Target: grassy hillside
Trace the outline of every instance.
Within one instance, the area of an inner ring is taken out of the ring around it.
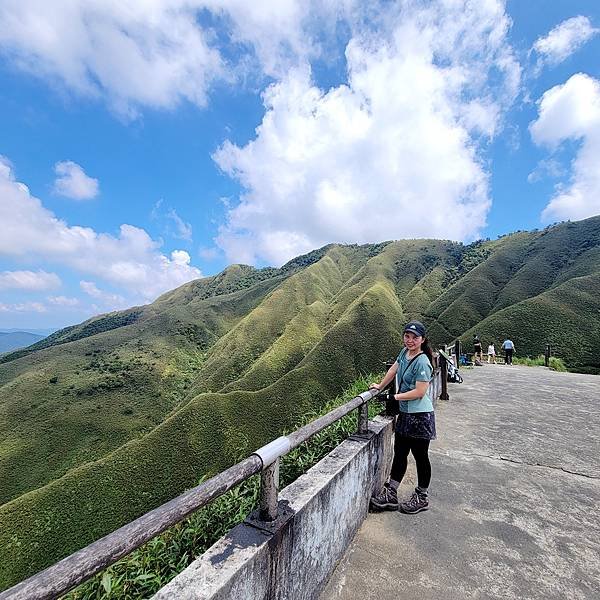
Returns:
[[[600,320],[596,315],[600,314],[600,271],[595,274],[572,279],[537,296],[528,299],[496,312],[466,332],[462,339],[463,343],[469,347],[474,333],[478,334],[486,344],[493,340],[499,349],[504,338],[509,337],[514,342],[517,356],[536,356],[543,353],[546,343],[550,344],[553,354],[563,359],[566,365],[577,365],[578,371],[590,373],[600,373],[600,359],[598,353],[600,346]]]
[[[203,362],[211,342],[229,330],[266,295],[277,282],[260,281],[252,287],[221,296],[218,302],[211,297],[181,305],[173,297],[160,299],[154,304],[144,308],[135,323],[121,326],[112,330],[66,342],[59,338],[55,345],[12,360],[0,366],[0,502],[4,502],[55,479],[78,465],[100,458],[128,441],[145,435],[159,424],[185,400]],[[173,301],[175,306],[162,310],[161,305]],[[81,330],[89,330],[93,320],[82,325]],[[185,286],[176,291],[183,295],[188,294]]]
[[[205,393],[196,395],[174,414],[146,435],[128,443],[100,459],[71,470],[63,476],[0,507],[0,520],[4,525],[0,535],[0,549],[12,557],[10,572],[21,576],[30,570],[36,547],[43,541],[44,547],[36,567],[52,562],[47,557],[67,553],[128,521],[151,506],[157,505],[195,482],[200,473],[218,471],[272,438],[302,414],[324,402],[371,365],[379,367],[400,342],[401,311],[392,287],[379,284],[367,290],[351,304],[341,316],[312,347],[295,368],[259,391],[238,390],[225,393]],[[291,281],[289,288],[299,297],[304,297],[305,289]],[[389,344],[371,344],[372,339],[380,333]],[[282,310],[287,310],[290,301],[287,295]],[[273,298],[270,294],[264,301],[269,307]],[[27,552],[14,552],[25,545],[29,548]],[[322,261],[327,269],[331,260],[326,257]],[[314,303],[311,294],[306,300]]]
[[[365,246],[330,245],[295,259],[279,269],[233,265],[217,276],[197,280],[161,296],[152,304],[102,316],[57,332],[30,348],[0,356],[0,588],[6,587],[81,547],[192,486],[202,474],[219,471],[277,435],[304,414],[322,406],[362,373],[380,370],[383,362],[399,350],[404,321],[419,317],[427,323],[433,343],[447,343],[458,337],[468,343],[476,331],[485,343],[513,337],[519,354],[539,355],[550,342],[569,367],[590,372],[600,371],[596,350],[600,343],[600,217],[584,221],[467,245],[435,240],[405,240]]]

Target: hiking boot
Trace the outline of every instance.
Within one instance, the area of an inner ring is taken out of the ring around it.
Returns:
[[[396,490],[389,485],[389,483],[385,483],[381,492],[376,496],[371,497],[370,503],[372,507],[381,510],[395,511],[398,510],[398,499]]]
[[[399,505],[399,510],[404,513],[409,514],[414,514],[423,511],[428,510],[429,507],[428,496],[427,494],[419,493],[416,489],[408,501],[404,502]]]

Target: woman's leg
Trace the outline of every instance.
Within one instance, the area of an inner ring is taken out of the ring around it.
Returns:
[[[428,454],[430,440],[411,438],[410,441],[410,448],[415,459],[417,472],[418,486],[419,490],[426,493],[430,483],[431,477],[431,466]]]
[[[428,451],[430,440],[411,438],[410,442],[411,450],[416,462],[418,486],[416,488],[414,493],[408,501],[400,503],[398,508],[402,513],[413,514],[429,509],[428,490],[431,478],[431,467],[428,455]]]
[[[411,448],[412,439],[395,433],[394,454],[390,477],[392,481],[400,483],[404,477],[407,467],[407,458]]]
[[[406,471],[407,465],[407,458],[410,451],[410,439],[401,435],[396,432],[395,437],[393,463],[389,482],[385,484],[381,492],[371,498],[371,507],[378,510],[398,510],[397,488]]]

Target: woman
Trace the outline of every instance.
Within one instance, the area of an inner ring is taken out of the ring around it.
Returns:
[[[432,365],[432,352],[429,346],[424,325],[418,321],[411,321],[405,326],[403,338],[404,346],[395,363],[388,371],[380,383],[370,386],[376,389],[384,389],[395,377],[397,393],[393,397],[400,402],[400,411],[396,422],[394,456],[390,478],[380,494],[371,498],[371,505],[380,510],[399,510],[405,513],[412,514],[429,509],[428,492],[431,476],[431,467],[428,454],[429,444],[436,436],[435,419],[432,402],[427,393],[433,370]],[[408,502],[398,503],[397,489],[405,474],[409,451],[413,454],[416,463],[418,484]]]
[[[491,363],[495,364],[495,355],[496,357],[495,347],[493,343],[489,343],[491,344],[488,346],[487,355],[487,360],[488,364]]]

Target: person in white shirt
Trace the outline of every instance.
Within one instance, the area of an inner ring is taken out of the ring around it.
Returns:
[[[487,355],[487,362],[490,363],[494,363],[495,365],[495,358],[496,354],[494,344],[492,343],[488,346]]]

